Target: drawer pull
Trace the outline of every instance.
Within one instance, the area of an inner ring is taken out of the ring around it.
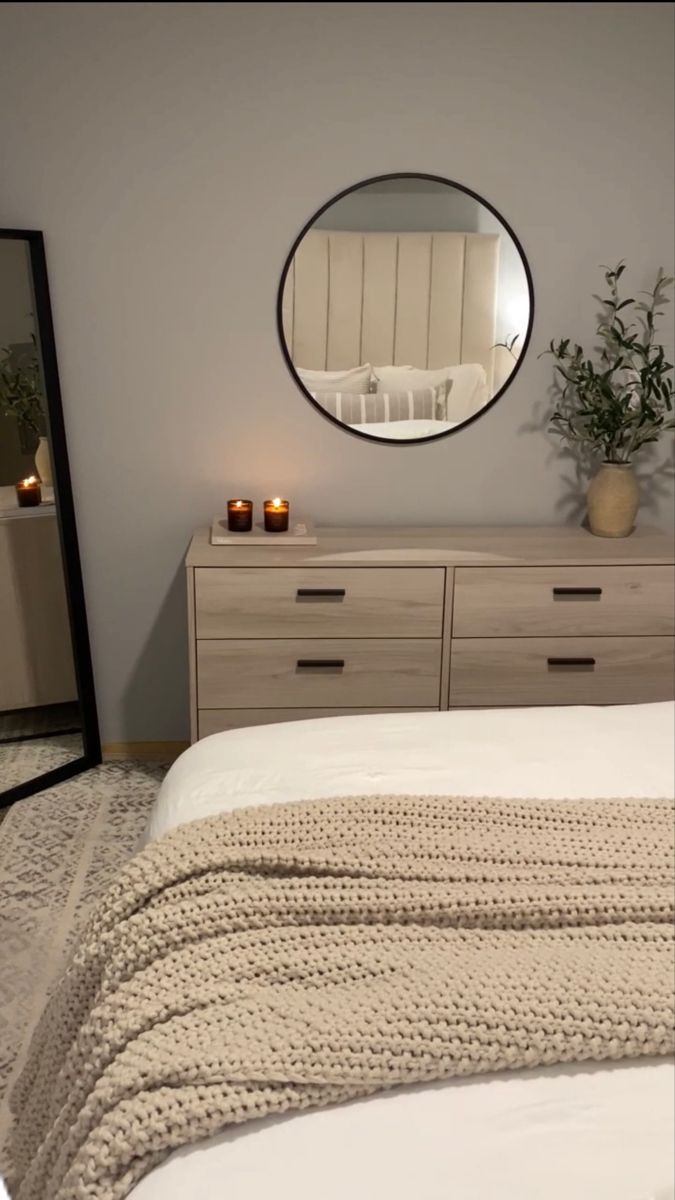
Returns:
[[[326,668],[343,669],[345,665],[344,659],[299,659],[296,664],[298,669]]]
[[[342,588],[299,588],[297,591],[297,598],[308,597],[327,597],[340,598],[346,596],[346,589]]]
[[[602,594],[602,587],[553,587],[553,596],[598,596]]]
[[[582,667],[594,667],[596,663],[595,657],[547,657],[548,666],[557,667],[575,666]]]

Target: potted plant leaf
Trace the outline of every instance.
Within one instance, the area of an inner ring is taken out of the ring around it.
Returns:
[[[51,467],[44,420],[42,379],[37,350],[12,347],[0,348],[0,414],[15,420],[24,450],[35,452],[36,471],[44,484],[52,484]]]
[[[619,298],[619,282],[626,266],[622,260],[617,266],[602,268],[609,295],[593,297],[602,305],[597,325],[598,342],[594,358],[588,356],[582,347],[567,338],[552,342],[546,352],[555,358],[554,375],[555,407],[548,426],[569,444],[579,446],[600,463],[587,491],[589,526],[594,535],[624,538],[632,532],[639,504],[639,491],[632,464],[635,455],[647,444],[656,442],[666,431],[674,429],[672,364],[667,359],[663,346],[656,342],[656,322],[663,314],[674,279],[659,269],[652,289],[638,294],[644,298]]]

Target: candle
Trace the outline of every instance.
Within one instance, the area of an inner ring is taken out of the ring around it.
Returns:
[[[264,502],[264,528],[266,532],[284,532],[288,530],[289,522],[289,501],[278,497]]]
[[[253,504],[251,500],[245,499],[232,499],[227,501],[228,517],[228,530],[238,532],[246,532],[252,530],[252,520]]]
[[[19,507],[27,507],[36,506],[41,503],[41,489],[39,479],[34,475],[22,480],[16,484],[16,489],[17,499]]]

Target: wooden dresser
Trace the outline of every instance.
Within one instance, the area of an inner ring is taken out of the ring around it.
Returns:
[[[542,705],[639,703],[673,698],[675,669],[675,576],[672,538],[651,529],[639,529],[628,539],[601,539],[578,528],[464,528],[319,529],[317,546],[210,546],[208,529],[197,531],[187,557],[192,741],[224,729],[316,716],[383,711]]]

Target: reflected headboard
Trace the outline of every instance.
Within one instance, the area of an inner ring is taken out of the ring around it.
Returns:
[[[282,318],[286,342],[295,365],[305,369],[340,370],[368,362],[374,365],[412,365],[421,369],[471,362],[483,364],[491,391],[493,386],[499,251],[498,234],[447,232],[340,232],[312,229],[303,237],[290,266],[283,291]]]

